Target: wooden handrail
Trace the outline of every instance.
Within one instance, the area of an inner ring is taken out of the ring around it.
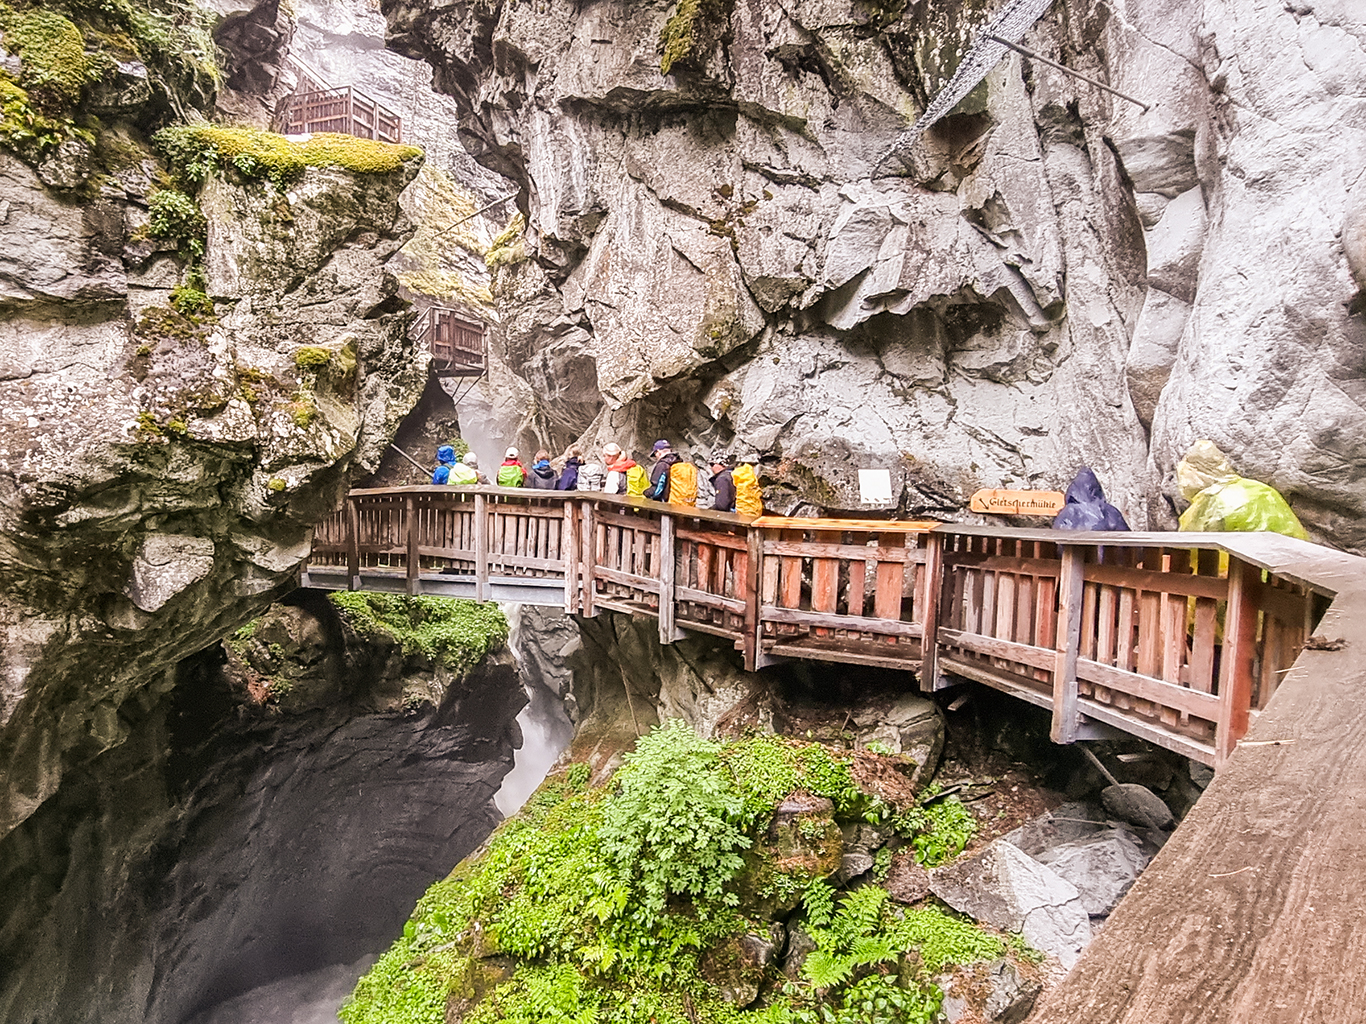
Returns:
[[[1331,573],[1305,571],[1303,555],[1327,550],[1273,535],[1055,532],[929,523],[752,517],[599,492],[424,485],[351,491],[344,510],[318,527],[305,585],[552,603],[589,618],[609,609],[656,617],[663,644],[695,630],[732,639],[750,671],[786,657],[914,670],[928,692],[968,678],[1051,709],[1053,739],[1064,744],[1120,729],[1210,764],[1223,764],[1295,659],[1334,585]]]

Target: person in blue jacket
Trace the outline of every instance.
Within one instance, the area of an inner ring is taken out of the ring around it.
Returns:
[[[557,490],[576,490],[578,486],[579,470],[583,464],[582,451],[577,445],[569,448],[565,462],[564,468],[560,475],[556,486]]]
[[[1054,529],[1085,531],[1129,531],[1130,527],[1119,510],[1105,500],[1103,489],[1093,471],[1088,467],[1083,467],[1077,474],[1065,494],[1065,505],[1056,515],[1052,525]]]
[[[450,468],[457,462],[453,447],[449,445],[443,445],[438,448],[437,455],[438,464],[433,473],[431,483],[435,485],[446,485],[449,481]]]

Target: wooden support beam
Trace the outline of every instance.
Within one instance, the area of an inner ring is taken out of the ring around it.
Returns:
[[[745,603],[743,635],[744,670],[751,672],[757,671],[760,651],[759,632],[761,628],[760,615],[763,550],[762,530],[750,526],[747,532],[747,567],[745,577],[743,599]]]
[[[1224,638],[1220,667],[1219,698],[1220,703],[1215,740],[1216,769],[1224,764],[1248,729],[1253,683],[1253,664],[1256,653],[1258,608],[1255,599],[1255,593],[1261,582],[1261,569],[1237,559],[1230,558],[1228,571],[1229,589]]]
[[[925,537],[925,591],[921,600],[922,653],[921,658],[921,693],[928,694],[938,688],[938,605],[940,594],[944,589],[944,538],[931,530]]]
[[[475,569],[475,600],[482,602],[488,600],[489,590],[489,527],[486,495],[477,492],[474,497],[474,523]]]
[[[362,583],[360,574],[359,551],[359,514],[356,498],[348,497],[346,504],[346,540],[348,588],[353,591],[360,590]]]
[[[407,594],[414,597],[419,593],[420,583],[420,564],[418,524],[414,495],[406,495],[405,504]]]
[[[582,585],[581,598],[581,614],[585,617],[596,617],[595,602],[596,528],[594,517],[595,510],[591,502],[584,501],[581,511],[581,541],[582,545],[581,568]]]
[[[578,543],[577,530],[578,520],[576,502],[565,500],[563,507],[563,524],[560,548],[564,566],[565,596],[565,612],[572,615],[578,608]]]
[[[1069,744],[1075,741],[1078,722],[1076,669],[1080,646],[1085,563],[1085,548],[1069,546],[1064,549],[1059,580],[1060,585],[1056,648],[1053,670],[1053,689],[1051,737],[1054,743]]]
[[[675,518],[667,514],[661,517],[659,583],[659,606],[658,621],[660,642],[665,645],[673,643],[679,636],[675,626],[676,600],[676,575],[677,561],[675,547]]]

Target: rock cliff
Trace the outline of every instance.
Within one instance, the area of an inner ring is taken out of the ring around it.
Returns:
[[[396,201],[421,164],[419,150],[366,143],[291,145],[265,134],[173,127],[180,117],[212,112],[212,67],[189,44],[208,35],[168,39],[116,3],[102,17],[80,25],[39,8],[5,23],[6,116],[29,118],[37,137],[9,118],[0,123],[0,624],[5,639],[0,654],[0,835],[28,816],[56,791],[62,777],[127,739],[152,688],[179,659],[210,645],[292,587],[315,520],[335,507],[351,478],[370,469],[422,389],[426,359],[407,338],[395,281],[383,266],[411,231]]]
[[[1172,526],[1174,462],[1193,440],[1208,436],[1236,454],[1240,470],[1284,489],[1311,530],[1354,548],[1362,545],[1359,374],[1364,321],[1348,307],[1357,292],[1350,211],[1359,207],[1366,27],[1345,0],[1056,3],[1024,45],[1144,100],[1147,110],[1015,53],[901,160],[879,161],[958,64],[977,29],[999,5],[965,0],[729,0],[718,2],[537,0],[383,0],[391,48],[432,64],[435,84],[459,103],[461,139],[480,162],[520,183],[526,257],[510,248],[496,263],[508,363],[537,396],[529,423],[552,445],[612,437],[641,449],[662,433],[693,446],[758,450],[772,507],[858,508],[857,468],[889,467],[898,510],[950,514],[979,486],[1061,486],[1089,463],[1134,525]]]
[[[339,617],[331,602],[314,592],[301,591],[229,639],[167,672],[163,685],[139,693],[122,714],[126,740],[70,771],[59,792],[0,842],[0,1013],[4,1020],[180,1024],[195,1011],[276,979],[358,959],[386,947],[423,888],[478,845],[500,818],[491,802],[520,742],[515,717],[525,700],[514,660],[497,638],[476,640],[470,658],[494,648],[472,671],[458,672],[381,632],[356,633],[366,620]]]

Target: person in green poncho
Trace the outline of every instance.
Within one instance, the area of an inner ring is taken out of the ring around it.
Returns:
[[[1180,517],[1180,530],[1196,532],[1275,532],[1307,541],[1308,534],[1281,494],[1269,485],[1239,476],[1227,458],[1211,440],[1199,440],[1191,447],[1177,467],[1177,481],[1182,495],[1192,504]]]

